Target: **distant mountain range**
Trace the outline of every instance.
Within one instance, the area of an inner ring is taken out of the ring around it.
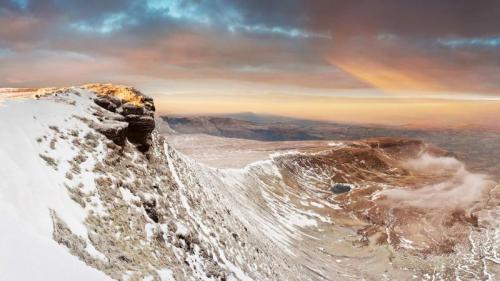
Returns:
[[[322,138],[316,136],[304,129],[300,126],[292,123],[269,123],[250,121],[241,119],[222,117],[209,116],[193,117],[173,117],[163,116],[162,119],[167,122],[170,128],[179,133],[191,134],[194,133],[202,133],[215,136],[234,138],[238,138],[267,141],[300,140],[317,140]],[[250,119],[258,120],[258,118],[252,118]]]
[[[415,125],[401,126],[362,125],[356,124],[348,124],[292,118],[288,117],[271,115],[262,115],[249,112],[228,114],[196,116],[160,116],[167,126],[176,132],[186,134],[205,134],[215,136],[265,141],[334,140],[356,140],[377,137],[402,137],[422,140],[436,145],[454,153],[457,158],[465,162],[472,171],[484,172],[500,178],[500,164],[498,160],[500,156],[500,131],[485,130],[475,126],[464,126],[448,129],[424,128]]]

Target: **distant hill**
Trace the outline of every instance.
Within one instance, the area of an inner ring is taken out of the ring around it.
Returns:
[[[297,119],[287,117],[270,115],[261,115],[253,113],[235,113],[231,114],[204,116],[162,116],[161,118],[172,129],[178,133],[189,134],[204,134],[223,137],[267,141],[274,141],[323,140],[357,140],[375,137],[402,137],[422,140],[436,145],[454,153],[457,158],[465,162],[469,168],[475,171],[485,172],[500,178],[500,163],[496,160],[500,158],[500,132],[491,130],[483,130],[477,127],[465,126],[447,129],[425,128],[413,126],[403,126],[399,127],[334,123],[332,122]]]
[[[174,117],[162,116],[162,120],[168,123],[168,126],[176,132],[186,134],[201,133],[216,136],[257,140],[266,141],[303,140],[317,140],[322,138],[311,134],[300,128],[300,126],[293,124],[267,124],[254,122],[232,118],[207,116],[199,117]]]

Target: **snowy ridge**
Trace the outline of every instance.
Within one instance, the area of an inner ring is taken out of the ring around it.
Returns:
[[[108,118],[94,102],[95,93],[79,88],[60,89],[39,99],[4,100],[0,112],[2,123],[2,147],[0,159],[10,165],[2,165],[0,173],[4,179],[0,185],[1,217],[2,229],[9,229],[0,233],[2,241],[9,241],[9,246],[0,253],[0,280],[31,280],[35,274],[45,280],[284,280],[308,280],[280,251],[272,252],[273,244],[249,229],[252,225],[243,225],[228,206],[222,204],[224,195],[208,182],[201,182],[199,176],[210,172],[196,171],[198,167],[172,149],[161,136],[153,132],[150,151],[143,153],[127,142],[122,148],[91,128]],[[33,268],[33,272],[20,270],[19,266]],[[30,253],[30,259],[25,259],[23,253]],[[55,254],[46,258],[48,252]]]

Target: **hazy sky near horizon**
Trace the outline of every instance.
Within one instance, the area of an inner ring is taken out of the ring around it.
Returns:
[[[0,0],[0,87],[62,86],[96,82],[110,82],[134,85],[156,97],[160,111],[178,113],[253,111],[323,119],[386,123],[425,122],[439,118],[445,123],[474,123],[495,122],[500,108],[500,1],[441,0],[437,1],[386,0],[377,1],[295,0],[283,1],[213,0],[127,0],[74,1],[70,0]]]

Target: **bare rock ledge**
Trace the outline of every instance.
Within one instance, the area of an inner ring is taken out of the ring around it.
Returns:
[[[98,96],[94,100],[95,103],[108,112],[100,112],[102,119],[102,123],[96,126],[97,130],[119,145],[123,145],[127,139],[137,147],[140,151],[144,152],[149,151],[151,134],[155,127],[154,113],[155,109],[153,99],[143,94],[135,88],[126,86],[107,84],[88,84],[81,87],[93,92]]]

